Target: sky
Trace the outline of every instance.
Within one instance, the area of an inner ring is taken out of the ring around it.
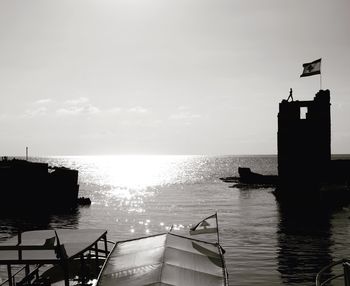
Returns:
[[[320,76],[300,78],[303,63],[322,58],[322,88],[331,90],[332,134],[332,153],[350,153],[350,0],[321,1],[317,0],[175,0],[34,0],[28,1],[0,0],[0,155],[24,155],[27,145],[32,156],[56,155],[160,154],[238,155],[243,154],[277,154],[277,115],[279,102],[288,97],[290,87],[295,100],[311,100],[320,88]]]

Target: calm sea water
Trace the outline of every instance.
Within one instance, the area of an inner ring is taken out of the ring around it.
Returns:
[[[0,240],[4,241],[15,234],[19,228],[23,230],[58,228],[104,228],[108,230],[109,238],[113,240],[121,240],[166,231],[173,223],[177,232],[187,232],[189,224],[195,223],[218,211],[220,235],[220,241],[226,252],[225,257],[229,273],[230,285],[314,285],[315,275],[325,265],[339,258],[350,257],[349,224],[350,209],[346,207],[327,212],[314,207],[307,210],[293,210],[281,208],[275,199],[272,188],[256,189],[243,189],[233,188],[218,178],[236,175],[238,166],[251,167],[253,171],[265,174],[277,174],[277,158],[273,156],[249,156],[245,157],[227,156],[214,157],[202,156],[101,156],[83,157],[62,157],[36,158],[35,160],[48,162],[52,165],[61,165],[79,170],[80,196],[90,197],[93,203],[88,207],[81,207],[71,214],[59,214],[46,217],[0,217]],[[207,239],[215,240],[215,236]]]

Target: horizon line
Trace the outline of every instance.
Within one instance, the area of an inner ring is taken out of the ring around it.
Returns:
[[[116,153],[112,154],[81,154],[75,155],[69,154],[49,155],[45,154],[37,155],[31,155],[27,158],[37,158],[60,157],[106,157],[129,156],[131,157],[136,156],[145,157],[168,156],[183,156],[204,157],[202,156],[211,157],[224,157],[228,156],[241,157],[267,156],[278,156],[278,153],[271,153],[249,154],[175,154],[167,153],[159,154],[153,153],[155,154],[139,153],[127,153],[125,154]],[[5,157],[12,158],[22,158],[20,159],[27,157],[24,155],[1,155],[1,158]],[[332,153],[331,156],[350,155],[350,153]]]

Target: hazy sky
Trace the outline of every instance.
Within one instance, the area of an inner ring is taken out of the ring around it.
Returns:
[[[23,155],[28,145],[32,155],[133,154],[269,154],[277,152],[277,123],[278,103],[288,96],[290,86],[294,89],[294,99],[307,100],[312,98],[319,88],[319,76],[300,78],[303,63],[322,58],[322,86],[331,90],[332,114],[332,152],[350,154],[350,1],[295,0],[291,1],[241,0],[108,0],[28,1],[0,0],[0,155]]]

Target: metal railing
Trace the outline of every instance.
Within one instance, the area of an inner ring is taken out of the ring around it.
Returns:
[[[16,285],[16,276],[17,276],[23,272],[28,273],[29,271],[29,266],[27,265],[25,265],[13,274],[10,275],[12,276],[7,278],[9,279],[4,280],[0,285],[0,286],[4,286],[5,284],[12,285]]]
[[[350,260],[346,259],[342,259],[340,260],[334,261],[334,262],[326,266],[319,271],[316,277],[316,286],[324,286],[333,281],[340,278],[344,278],[344,285],[346,286],[350,286],[350,281],[349,277],[350,273]],[[331,271],[336,271],[336,273],[331,276],[327,278],[324,277],[326,272],[327,274],[328,272],[328,276]],[[336,270],[335,266],[341,266],[341,268]]]
[[[40,280],[40,276],[39,269],[42,265],[38,264],[30,264],[36,268],[32,272],[29,264],[22,267],[18,270],[16,272],[12,272],[11,267],[17,265],[17,263],[7,264],[7,279],[2,281],[0,279],[0,286],[20,286],[33,285],[33,283],[36,285],[48,285],[49,281],[44,281]],[[104,260],[108,257],[112,247],[109,246],[115,246],[115,242],[108,240],[105,235],[94,244],[83,252],[80,256],[72,259],[75,260],[80,260],[83,268],[84,264],[89,263],[95,266],[95,270],[98,274],[101,266],[99,261]],[[12,246],[0,246],[0,250],[18,250],[18,261],[20,262],[22,258],[22,250],[25,249],[45,250],[50,249],[54,250],[59,246],[50,245],[38,246],[19,246],[21,241],[21,237],[19,234],[19,241],[18,245]],[[64,258],[57,264],[61,264],[67,266],[68,260],[67,262]],[[65,277],[65,282],[68,286],[69,277]],[[60,245],[64,250],[64,244]],[[81,278],[84,280],[84,277]]]

